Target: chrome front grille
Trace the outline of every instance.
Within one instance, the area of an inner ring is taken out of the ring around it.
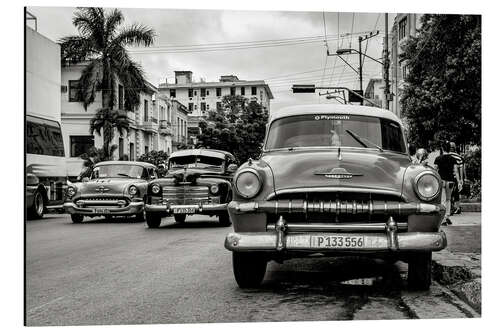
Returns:
[[[183,185],[175,186],[163,186],[163,201],[167,203],[174,204],[195,204],[202,203],[210,201],[208,188],[207,186],[193,185]]]
[[[129,203],[129,199],[125,197],[121,196],[97,196],[99,197],[93,196],[95,197],[81,197],[74,200],[75,204],[76,204],[80,207],[87,207],[91,208],[96,207],[126,207]]]

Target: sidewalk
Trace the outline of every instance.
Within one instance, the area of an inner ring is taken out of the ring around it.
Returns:
[[[452,225],[442,227],[447,236],[448,244],[447,249],[433,254],[433,279],[446,287],[477,311],[481,312],[481,212],[464,212],[461,214],[451,216]]]

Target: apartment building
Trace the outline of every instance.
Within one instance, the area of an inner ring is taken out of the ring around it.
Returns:
[[[172,99],[172,124],[173,130],[172,147],[172,151],[176,151],[181,149],[188,144],[188,111],[185,105],[176,100]]]
[[[240,95],[260,103],[269,113],[270,109],[270,100],[273,99],[273,95],[268,85],[262,80],[256,80],[252,81],[240,80],[236,75],[224,75],[216,82],[193,82],[193,73],[190,71],[175,71],[175,82],[169,83],[167,79],[166,82],[159,85],[159,91],[176,100],[187,107],[189,135],[191,140],[195,139],[196,135],[199,131],[198,125],[200,120],[208,116],[209,110],[215,110],[221,106],[222,98],[227,95]]]
[[[415,36],[421,25],[420,20],[422,14],[418,14],[398,13],[395,17],[389,42],[390,58],[389,76],[391,84],[391,89],[392,101],[389,102],[389,109],[400,118],[401,116],[401,110],[400,103],[401,93],[404,86],[406,77],[409,72],[409,68],[406,61],[401,62],[399,58],[402,51],[402,45],[407,41],[410,36]]]
[[[160,115],[164,114],[165,118],[171,108],[171,102],[169,98],[161,98],[157,88],[148,82],[146,90],[140,92],[140,104],[132,109],[126,107],[124,99],[124,87],[118,81],[115,86],[115,108],[128,118],[129,129],[123,134],[116,131],[112,143],[119,147],[114,154],[114,159],[125,159],[136,160],[139,156],[152,150],[171,150],[171,132],[162,128]],[[61,119],[64,145],[69,148],[66,152],[70,176],[78,175],[81,170],[82,161],[79,156],[86,152],[92,147],[102,147],[103,143],[102,135],[88,133],[90,120],[102,106],[102,94],[98,92],[93,103],[88,106],[86,111],[78,98],[77,89],[78,81],[87,63],[63,65],[61,69]]]

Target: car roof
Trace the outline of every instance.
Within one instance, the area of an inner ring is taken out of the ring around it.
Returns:
[[[152,164],[146,162],[134,161],[104,161],[96,164],[95,166],[110,165],[133,165],[145,167],[151,167],[156,168],[156,166]]]
[[[277,119],[292,116],[315,114],[343,114],[348,115],[371,116],[389,119],[394,121],[402,125],[401,120],[393,113],[385,109],[376,107],[356,105],[336,104],[310,104],[306,105],[301,105],[286,107],[271,113],[269,123]]]
[[[227,156],[233,159],[235,159],[233,155],[231,153],[224,151],[220,150],[210,149],[201,148],[199,149],[190,149],[180,150],[172,153],[170,157],[170,158],[195,155],[195,156],[199,155],[213,157],[223,159]]]

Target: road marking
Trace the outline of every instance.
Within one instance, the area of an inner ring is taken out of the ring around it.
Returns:
[[[32,312],[39,309],[51,304],[65,298],[65,296],[60,296],[62,297],[59,297],[50,301],[35,307],[28,310],[28,313]]]

